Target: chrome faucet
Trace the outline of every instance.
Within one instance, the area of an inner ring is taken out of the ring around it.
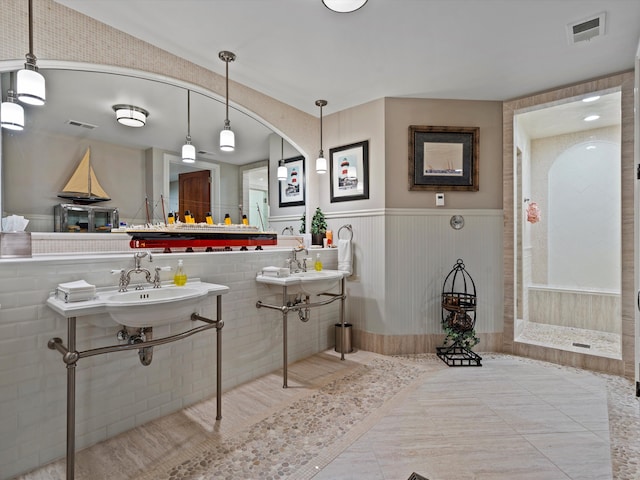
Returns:
[[[148,269],[140,267],[142,258],[148,256],[150,262],[152,262],[152,255],[150,251],[143,251],[134,253],[134,268],[126,271],[122,269],[119,282],[119,292],[126,292],[131,279],[131,274],[133,273],[137,274],[142,273],[144,274],[147,282],[153,285],[154,288],[160,288],[159,273],[158,269],[156,269],[156,274],[154,280],[151,279],[151,273]],[[134,288],[137,290],[141,290],[145,288],[139,284]]]
[[[302,263],[297,258],[297,253],[304,251],[307,256],[309,251],[303,246],[301,245],[292,249],[292,257],[286,261],[289,265],[289,268],[292,269],[292,272],[295,273],[302,271],[306,271],[306,257]]]

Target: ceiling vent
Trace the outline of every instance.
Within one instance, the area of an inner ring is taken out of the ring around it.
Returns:
[[[72,126],[83,128],[91,130],[97,128],[97,125],[90,124],[78,121],[72,120],[68,120],[66,123]]]
[[[606,13],[604,13],[567,25],[567,29],[568,41],[570,45],[587,42],[597,37],[603,36],[605,33],[605,23]]]

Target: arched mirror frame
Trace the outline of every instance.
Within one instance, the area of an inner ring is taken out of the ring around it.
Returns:
[[[99,73],[118,74],[136,77],[140,79],[164,83],[168,85],[198,93],[222,103],[226,100],[219,94],[213,91],[177,78],[146,71],[109,65],[95,64],[65,61],[44,60],[39,62],[39,68],[46,78],[46,69],[75,70]],[[231,102],[230,107],[250,117],[264,125],[277,135],[282,137],[290,146],[304,156],[307,162],[309,157],[299,145],[278,128],[257,114]],[[166,155],[162,167],[162,173],[153,175],[160,182],[147,187],[147,193],[159,193],[166,194],[168,182],[170,165],[170,155]],[[0,74],[19,70],[25,64],[20,60],[0,60]],[[4,212],[3,193],[3,177],[2,138],[0,134],[0,213]],[[269,173],[269,191],[270,205],[276,197],[278,184],[275,178],[275,166],[272,173]],[[267,158],[270,167],[274,162],[271,158]],[[0,84],[1,91],[6,90],[6,85]],[[292,215],[298,218],[301,214],[296,212]],[[309,208],[308,204],[303,208],[304,212]],[[307,184],[309,184],[309,174],[307,173]],[[274,163],[277,167],[277,158]]]
[[[634,200],[635,181],[633,129],[634,121],[634,76],[631,72],[616,75],[503,103],[503,207],[504,221],[503,244],[504,311],[503,346],[505,352],[567,365],[572,365],[632,377],[635,370],[635,283]],[[622,95],[621,175],[622,201],[622,275],[621,284],[622,360],[618,360],[559,350],[542,346],[521,343],[514,340],[514,321],[516,313],[516,261],[514,220],[517,206],[514,202],[514,159],[517,153],[514,143],[514,116],[518,111],[555,103],[562,103],[568,99],[596,91],[608,90],[617,87],[621,89]]]

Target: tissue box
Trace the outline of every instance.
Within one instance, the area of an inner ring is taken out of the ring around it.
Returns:
[[[32,256],[31,232],[0,232],[0,258],[28,258]]]

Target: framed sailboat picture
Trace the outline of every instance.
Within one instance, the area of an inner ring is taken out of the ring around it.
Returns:
[[[89,147],[69,180],[58,197],[67,199],[79,204],[88,204],[112,200],[102,187],[99,182],[91,165],[91,152]]]
[[[468,191],[479,191],[479,127],[455,127],[419,126],[411,125],[409,129],[409,190]]]

